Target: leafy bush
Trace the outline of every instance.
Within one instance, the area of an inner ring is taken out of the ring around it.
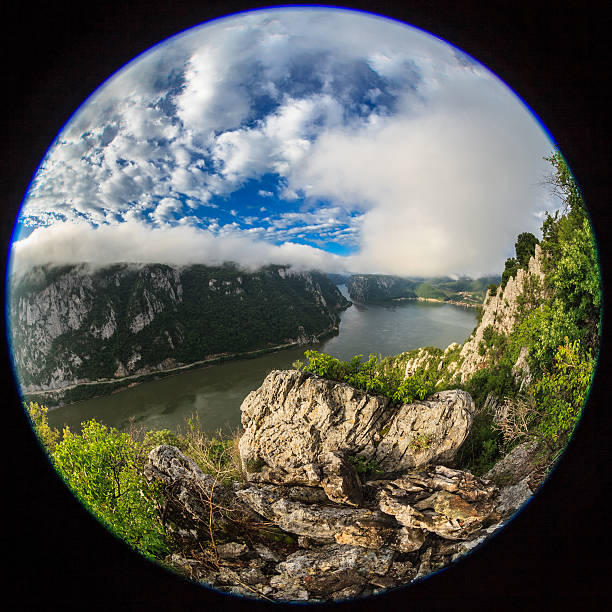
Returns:
[[[555,355],[552,372],[546,374],[536,382],[530,390],[541,415],[539,430],[550,443],[556,443],[565,441],[571,433],[580,415],[580,411],[588,393],[594,369],[594,363],[590,352],[582,353],[579,340],[571,342],[565,337],[565,343],[559,347]]]
[[[167,552],[164,529],[156,510],[162,494],[159,487],[148,483],[143,475],[145,457],[141,446],[128,435],[92,420],[83,424],[82,434],[75,434],[65,427],[62,438],[51,455],[56,469],[83,504],[116,535],[122,538],[144,555],[150,557],[159,557]]]
[[[371,393],[383,395],[398,403],[410,403],[416,399],[423,400],[434,391],[435,381],[431,375],[427,373],[413,375],[405,379],[397,367],[389,367],[391,363],[386,360],[381,360],[376,356],[371,354],[367,361],[361,362],[362,355],[354,356],[350,361],[342,361],[327,354],[312,350],[304,352],[308,362],[302,370],[321,377],[345,383]]]
[[[142,445],[143,451],[147,453],[154,448],[160,445],[167,445],[174,446],[184,451],[187,447],[185,440],[176,435],[175,433],[167,429],[161,430],[150,430],[145,433]]]
[[[515,276],[517,272],[520,267],[518,261],[514,258],[508,258],[505,262],[505,267],[502,277],[501,281],[500,286],[503,291],[507,283],[510,278]]]
[[[350,463],[353,464],[357,472],[360,474],[380,473],[383,471],[377,461],[373,459],[367,459],[364,457],[357,455],[349,455],[347,458]]]
[[[45,451],[49,454],[53,452],[60,437],[59,431],[49,426],[47,417],[48,409],[47,407],[31,401],[28,405],[24,405],[32,423],[33,428],[39,439]]]
[[[466,439],[460,447],[454,460],[454,465],[458,468],[470,471],[479,477],[491,469],[500,456],[501,444],[501,434],[493,425],[492,413],[487,408],[476,415],[470,431]]]
[[[514,397],[517,391],[516,384],[512,372],[512,368],[510,364],[502,363],[478,370],[463,386],[467,392],[471,395],[477,405],[484,405],[487,397],[491,394],[498,398],[510,397]]]

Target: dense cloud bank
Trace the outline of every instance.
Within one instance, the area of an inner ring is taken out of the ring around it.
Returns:
[[[451,47],[415,29],[364,14],[322,10],[272,10],[235,16],[191,31],[151,50],[113,77],[84,104],[51,147],[32,184],[21,213],[20,228],[35,231],[14,245],[16,270],[38,263],[153,261],[173,263],[212,262],[229,259],[248,265],[277,262],[326,270],[421,275],[499,272],[520,231],[537,231],[542,211],[552,205],[541,184],[551,144],[545,133],[512,92],[483,67]]]

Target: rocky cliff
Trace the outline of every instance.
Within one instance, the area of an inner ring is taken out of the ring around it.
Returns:
[[[340,311],[350,304],[324,275],[316,272],[294,272],[283,266],[269,266],[254,272],[247,272],[230,265],[215,267],[197,265],[179,268],[166,265],[135,265],[121,264],[95,270],[84,265],[55,268],[38,266],[10,285],[10,331],[16,370],[25,393],[52,390],[103,379],[110,380],[172,368],[200,361],[216,355],[238,353],[293,343],[307,343],[319,336],[337,329]]]
[[[173,446],[158,446],[150,452],[145,472],[148,479],[162,482],[166,494],[162,512],[167,529],[181,542],[182,552],[172,554],[165,562],[192,578],[224,591],[253,597],[285,601],[333,601],[367,595],[410,582],[440,568],[472,550],[503,525],[531,493],[530,482],[536,448],[519,447],[483,478],[445,466],[469,432],[474,405],[469,395],[461,391],[438,392],[421,402],[393,407],[385,399],[297,371],[271,372],[261,387],[246,398],[242,406],[244,432],[238,446],[247,478],[225,484],[201,471],[196,464]],[[215,521],[216,537],[212,536],[210,517]],[[270,532],[271,525],[287,536]]]
[[[518,270],[515,276],[510,278],[504,288],[498,287],[493,293],[488,288],[482,307],[482,318],[468,339],[461,345],[454,343],[442,350],[430,347],[422,348],[399,355],[395,360],[396,366],[401,367],[406,377],[425,370],[436,372],[438,385],[443,385],[464,383],[477,372],[491,364],[492,354],[490,347],[492,337],[499,335],[506,337],[514,329],[520,309],[526,305],[533,306],[539,304],[545,294],[542,264],[542,252],[539,245],[536,245],[534,255],[530,260],[527,268]],[[521,352],[514,366],[517,382],[524,383],[529,381],[529,367],[526,360],[527,353],[525,348]]]
[[[521,302],[529,299],[537,302],[543,293],[544,273],[542,269],[542,252],[539,244],[535,244],[535,254],[530,259],[527,269],[519,269],[514,277],[510,278],[504,288],[499,287],[494,294],[489,290],[486,295],[483,307],[482,318],[478,326],[470,337],[464,344],[459,355],[463,361],[458,371],[463,382],[487,363],[488,357],[487,352],[481,348],[487,327],[499,334],[508,335],[515,326]],[[525,359],[524,355],[516,367],[520,368]]]

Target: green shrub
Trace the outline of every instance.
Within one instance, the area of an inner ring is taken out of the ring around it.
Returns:
[[[53,452],[60,437],[58,430],[49,426],[47,417],[48,409],[47,407],[31,401],[29,405],[24,403],[24,407],[29,416],[36,434],[45,451],[49,454]]]
[[[398,403],[410,403],[416,399],[423,400],[434,391],[435,385],[433,381],[421,375],[421,376],[415,374],[401,382],[391,396],[394,401]]]
[[[505,262],[505,267],[502,277],[500,285],[501,288],[504,289],[509,279],[515,276],[520,266],[516,258],[508,258]]]
[[[428,372],[420,373],[404,379],[399,367],[388,359],[380,359],[376,356],[371,354],[367,361],[361,362],[362,355],[354,356],[350,361],[341,361],[329,355],[308,349],[305,353],[308,363],[303,370],[331,380],[340,381],[368,392],[386,396],[396,403],[410,403],[416,399],[423,400],[434,391],[435,383],[432,373]]]
[[[593,373],[594,363],[590,352],[581,353],[579,339],[571,343],[566,337],[564,345],[558,347],[554,360],[554,365],[552,372],[544,374],[530,389],[530,393],[534,399],[541,415],[539,430],[548,441],[553,444],[565,441],[569,436],[579,418],[582,406],[587,396]]]
[[[492,394],[500,399],[507,397],[515,397],[517,389],[513,374],[511,365],[507,363],[502,363],[478,370],[472,376],[463,386],[466,391],[471,395],[477,405],[484,405],[488,395]]]
[[[145,457],[141,446],[128,435],[92,420],[84,423],[81,434],[73,434],[68,427],[64,429],[63,438],[56,446],[52,454],[53,462],[58,472],[82,503],[117,536],[122,538],[144,555],[150,557],[163,556],[167,551],[165,531],[158,515],[157,508],[161,498],[161,491],[158,485],[150,485],[143,476]]]
[[[327,354],[312,350],[305,351],[305,356],[308,360],[307,366],[304,366],[304,371],[309,372],[318,376],[332,380],[340,380],[343,376],[343,371],[341,362],[337,359]]]
[[[160,445],[167,445],[174,446],[184,451],[187,447],[185,440],[176,435],[176,434],[168,429],[161,430],[150,430],[146,432],[142,444],[143,451],[147,453],[154,448]]]
[[[373,459],[367,459],[364,457],[357,455],[351,455],[346,458],[355,467],[356,471],[360,474],[381,473],[383,471],[377,461]]]
[[[457,468],[471,471],[474,474],[480,476],[487,472],[493,466],[500,456],[501,434],[493,425],[493,415],[487,410],[477,414],[472,425],[470,432],[458,451],[453,463]]]

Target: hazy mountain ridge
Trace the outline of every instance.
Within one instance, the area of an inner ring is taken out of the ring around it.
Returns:
[[[501,276],[488,276],[475,279],[464,277],[455,280],[449,277],[421,278],[415,278],[377,274],[354,274],[347,280],[347,287],[351,299],[357,302],[363,303],[401,299],[422,299],[459,302],[471,305],[479,304],[484,299],[488,285],[494,283],[499,283]]]
[[[15,364],[24,392],[44,391],[102,379],[118,379],[126,376],[170,369],[221,354],[245,352],[295,342],[306,343],[314,337],[337,330],[340,311],[350,304],[323,274],[316,272],[294,272],[283,266],[267,266],[255,272],[246,272],[232,265],[210,267],[202,265],[179,267],[160,264],[135,265],[119,264],[95,270],[85,265],[34,268],[12,284],[10,298],[10,325]]]

